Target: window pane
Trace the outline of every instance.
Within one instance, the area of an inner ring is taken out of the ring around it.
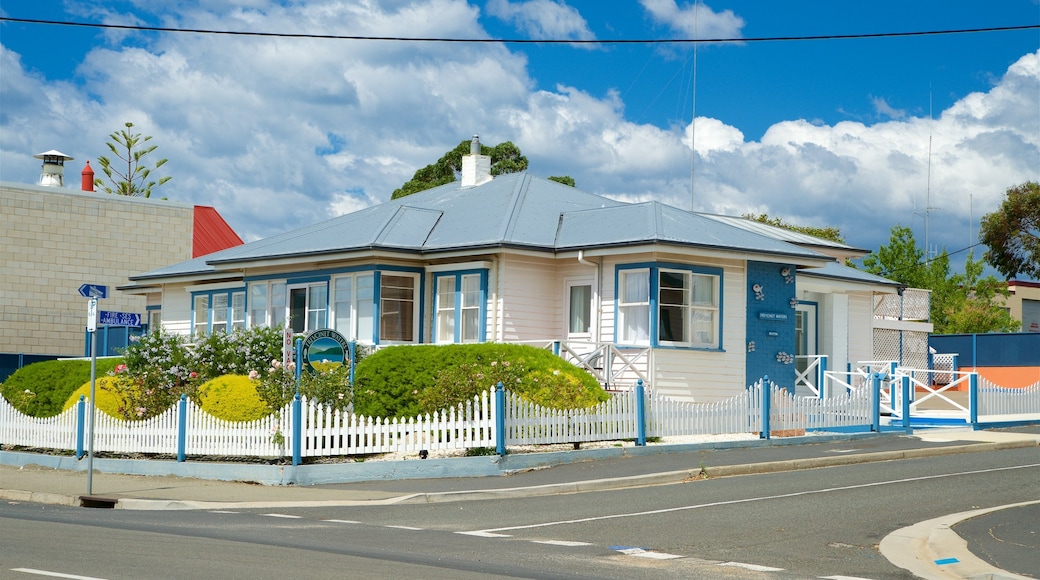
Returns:
[[[323,328],[327,328],[327,322],[328,290],[325,284],[308,287],[308,324],[307,329],[311,331]]]
[[[692,304],[704,306],[717,306],[715,298],[715,277],[702,275],[693,275],[693,289]]]
[[[462,313],[462,330],[460,338],[462,342],[475,342],[479,340],[479,309],[465,309]]]
[[[290,324],[294,333],[303,333],[306,329],[306,310],[307,288],[294,288],[289,291],[289,302]]]
[[[211,332],[228,332],[228,294],[221,293],[212,295],[212,319]]]
[[[245,328],[245,292],[234,292],[232,295],[232,302],[231,315],[232,329],[241,329]]]
[[[208,334],[209,312],[209,303],[208,296],[203,295],[194,297],[194,323],[193,334],[196,336]]]
[[[621,334],[621,342],[629,344],[646,344],[649,340],[649,316],[650,310],[649,305],[624,306],[619,309]]]
[[[659,271],[659,281],[658,340],[662,342],[673,342],[684,343],[688,342],[687,317],[690,295],[689,285],[690,277],[687,273],[679,272]]]
[[[270,326],[274,328],[278,328],[285,325],[286,298],[286,286],[284,282],[271,283],[271,295],[269,317]]]
[[[410,276],[382,275],[380,289],[380,341],[414,342],[414,292],[415,278]]]
[[[374,329],[373,317],[374,307],[374,277],[371,273],[366,275],[358,275],[356,279],[356,298],[357,332],[357,339],[367,343],[371,343],[373,339]]]
[[[462,308],[475,308],[480,306],[480,275],[466,275],[462,277]]]
[[[356,338],[352,323],[353,299],[353,287],[354,277],[345,277],[337,278],[334,283],[334,298],[335,324],[334,328],[347,338],[352,339]]]
[[[250,286],[249,295],[250,322],[251,326],[264,326],[268,324],[267,317],[268,302],[267,299],[267,283],[259,283]]]
[[[437,342],[446,343],[454,342],[455,320],[455,286],[456,278],[452,276],[439,277],[437,284],[437,338]]]
[[[590,333],[591,311],[591,285],[582,285],[580,286],[571,286],[570,291],[569,314],[569,333]]]
[[[693,343],[699,346],[717,346],[717,327],[715,311],[709,310],[694,310],[692,323],[693,331]]]
[[[622,274],[622,302],[626,303],[641,302],[649,303],[649,271],[637,271],[633,272],[627,272]]]

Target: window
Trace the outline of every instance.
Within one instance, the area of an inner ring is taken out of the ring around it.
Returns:
[[[567,294],[566,301],[566,328],[568,337],[576,339],[591,339],[592,333],[592,324],[593,298],[591,280],[572,280],[566,282]]]
[[[286,312],[285,296],[287,284],[283,281],[275,282],[259,282],[250,284],[249,291],[249,326],[265,326],[275,328],[279,328],[284,325]]]
[[[625,344],[649,344],[650,330],[650,269],[640,269],[639,270],[623,271],[619,274],[618,321],[618,342]]]
[[[228,332],[245,327],[245,291],[215,291],[213,292],[199,293],[193,294],[193,326],[192,330],[194,336],[203,336],[216,332]]]
[[[416,306],[416,296],[417,276],[409,274],[394,274],[384,273],[380,276],[379,293],[380,297],[379,328],[379,338],[381,342],[417,342],[418,312]]]
[[[438,274],[435,279],[435,340],[439,343],[466,343],[481,342],[485,339],[486,297],[486,271],[475,272]]]
[[[658,343],[663,345],[688,346],[707,348],[718,348],[716,284],[717,277],[685,271],[663,270],[658,271],[659,288],[658,309]]]
[[[334,328],[346,338],[371,343],[373,339],[374,276],[370,273],[342,276],[335,278],[333,284],[333,296]]]
[[[328,285],[325,281],[317,284],[288,286],[288,308],[292,330],[296,333],[303,333],[327,327],[328,295]]]
[[[721,270],[716,268],[653,265],[648,267],[626,268],[619,270],[617,281],[617,338],[619,343],[626,344],[714,349],[721,348],[720,333],[720,300]]]

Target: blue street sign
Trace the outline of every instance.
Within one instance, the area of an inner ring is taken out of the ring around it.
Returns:
[[[103,299],[107,298],[108,290],[108,286],[93,284],[82,284],[78,289],[81,296],[88,298],[96,298]]]
[[[104,311],[99,311],[99,317],[98,324],[105,325],[116,326],[141,327],[141,314],[135,313]]]

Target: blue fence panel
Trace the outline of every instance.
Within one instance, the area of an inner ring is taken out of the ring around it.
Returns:
[[[958,353],[961,366],[980,367],[1019,367],[1040,366],[1040,333],[990,333],[989,334],[943,335],[933,335],[929,337],[929,346],[939,353]]]

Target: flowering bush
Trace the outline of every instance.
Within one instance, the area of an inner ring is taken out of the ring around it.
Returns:
[[[253,370],[262,368],[272,359],[282,359],[282,328],[253,327],[249,329],[236,330],[231,333],[217,332],[199,339],[192,350],[193,367],[202,377],[213,378],[229,374],[247,375]]]
[[[182,393],[194,398],[196,388],[202,381],[197,371],[193,370],[194,362],[184,337],[160,331],[139,337],[132,337],[132,342],[123,352],[124,363],[123,368],[117,367],[108,375],[119,377],[124,380],[114,381],[111,387],[122,400],[119,413],[124,419],[144,419],[160,414],[178,401]]]
[[[353,390],[349,380],[349,366],[337,365],[313,375],[305,371],[301,373],[299,392],[301,396],[338,410],[349,410],[353,405]],[[273,359],[269,367],[263,372],[254,370],[249,372],[249,377],[255,381],[257,393],[272,412],[282,408],[291,401],[296,393],[295,363],[283,366],[279,360]]]

